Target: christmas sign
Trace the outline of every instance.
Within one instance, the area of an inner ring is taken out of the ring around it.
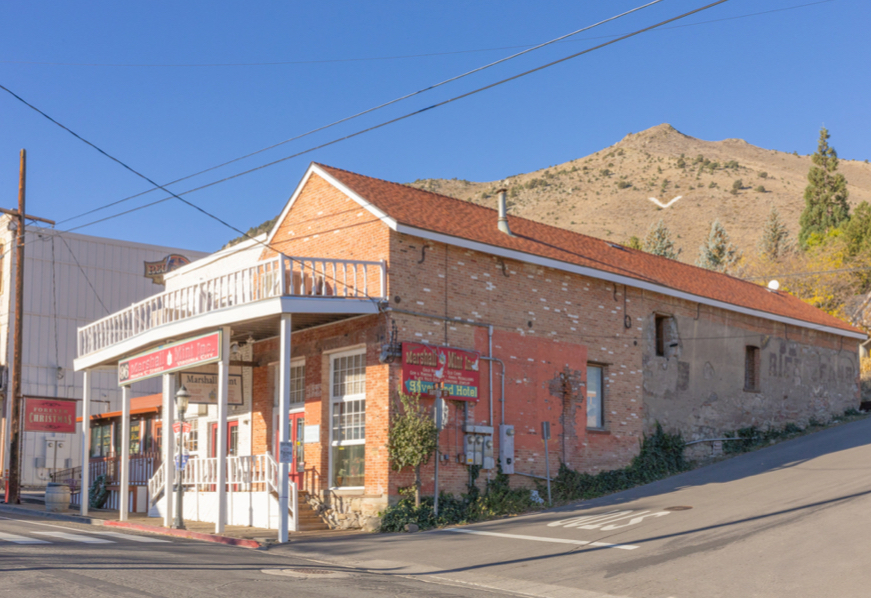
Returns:
[[[220,361],[221,357],[221,330],[201,336],[158,347],[149,351],[119,362],[118,370],[119,376],[119,385],[128,385],[133,382],[191,367]]]
[[[75,434],[76,430],[76,400],[26,398],[24,418],[24,430],[31,432],[45,432]]]
[[[402,379],[405,392],[412,394],[431,394],[435,383],[443,383],[448,394],[447,399],[477,401],[480,378],[479,368],[480,356],[477,352],[445,347],[440,347],[417,343],[402,343]]]

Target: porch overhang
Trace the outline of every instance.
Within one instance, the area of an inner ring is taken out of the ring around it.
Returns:
[[[278,335],[281,314],[293,314],[293,331],[299,330],[354,317],[379,313],[379,300],[371,298],[304,296],[280,296],[241,305],[223,308],[158,326],[102,349],[74,359],[74,371],[116,366],[121,359],[171,341],[227,326],[233,328],[233,337],[262,339]]]

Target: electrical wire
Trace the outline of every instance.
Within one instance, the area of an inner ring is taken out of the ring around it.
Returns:
[[[582,28],[514,54],[463,73],[381,104],[308,131],[255,151],[175,180],[163,185],[168,186],[229,165],[313,134],[322,131],[365,115],[472,75],[547,46],[567,39],[580,33],[602,25],[659,3],[665,0],[654,0],[648,3]],[[153,188],[145,191],[63,220],[57,224],[61,224],[133,199],[157,190]],[[155,205],[160,202],[156,202],[148,205]]]
[[[231,67],[306,65],[358,62],[384,61],[434,57],[517,49],[534,47],[529,45],[514,45],[507,46],[402,55],[371,57],[284,61],[233,63],[86,63],[10,60],[0,60],[0,64],[9,64],[55,66],[111,67],[134,68],[162,68]],[[662,28],[663,31],[733,20],[798,9],[833,2],[837,0],[820,0],[815,2],[752,13]],[[617,34],[607,36],[586,37],[575,40],[562,40],[558,43],[570,43],[618,37]]]
[[[220,184],[263,169],[384,127],[466,98],[543,70],[605,47],[706,10],[729,1],[718,0],[704,6],[640,29],[616,39],[612,40],[508,77],[487,85],[434,104],[349,134],[244,171],[237,173],[178,194],[157,183],[74,132],[34,106],[1,84],[2,89],[32,109],[121,166],[182,202],[249,239],[254,239],[246,233],[181,196]],[[165,198],[150,205],[155,205],[170,198]],[[266,247],[274,249],[267,244],[260,242]],[[87,224],[75,228],[84,228]],[[112,219],[108,217],[101,221]]]

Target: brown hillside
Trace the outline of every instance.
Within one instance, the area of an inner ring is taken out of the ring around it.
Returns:
[[[637,134],[629,134],[619,142],[592,155],[549,168],[496,181],[479,183],[457,180],[427,179],[415,181],[412,186],[495,208],[495,193],[501,186],[509,189],[510,213],[623,244],[634,234],[643,239],[650,225],[662,218],[673,233],[676,245],[682,249],[681,261],[693,263],[712,219],[719,218],[736,244],[745,252],[755,250],[762,225],[773,205],[777,207],[793,234],[797,235],[807,173],[812,163],[810,157],[763,149],[736,138],[710,142],[684,135],[669,125],[662,124]],[[871,200],[871,163],[841,160],[839,169],[847,178],[851,205]],[[663,210],[647,198],[653,197],[666,204],[677,195],[683,198]],[[736,179],[743,181],[743,188],[736,194],[730,193]],[[754,190],[761,185],[765,192]]]

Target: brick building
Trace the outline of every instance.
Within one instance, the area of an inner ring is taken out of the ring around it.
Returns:
[[[446,380],[455,400],[446,400],[447,422],[441,434],[440,489],[464,492],[471,476],[468,461],[481,452],[481,482],[494,474],[497,459],[517,483],[545,473],[540,423],[551,422],[550,461],[586,471],[623,467],[638,452],[642,435],[658,422],[689,440],[710,438],[736,428],[826,419],[858,404],[858,343],[866,334],[784,293],[554,227],[510,216],[500,219],[496,210],[313,163],[267,236],[261,242],[227,250],[175,272],[146,326],[130,326],[136,312],[117,312],[112,323],[81,328],[78,370],[123,363],[129,356],[175,340],[220,329],[237,356],[221,355],[222,367],[241,366],[248,399],[231,414],[218,403],[194,415],[205,443],[204,425],[222,431],[226,421],[237,421],[241,442],[230,457],[249,460],[249,482],[277,452],[279,435],[294,443],[289,475],[310,500],[329,503],[341,525],[353,525],[384,508],[412,478],[390,470],[385,443],[399,388],[427,390],[434,380]],[[414,353],[434,356],[433,367],[415,375],[407,362]],[[235,511],[219,496],[216,516],[219,528]],[[222,459],[223,434],[209,436],[211,456]],[[165,405],[170,401],[176,378],[164,373]],[[247,509],[265,510],[279,518],[283,509],[249,502]],[[425,473],[425,492],[433,490],[432,463]],[[451,373],[469,376],[470,383],[451,383]],[[238,487],[232,465],[225,485]],[[164,499],[162,511],[168,519],[172,504]]]

